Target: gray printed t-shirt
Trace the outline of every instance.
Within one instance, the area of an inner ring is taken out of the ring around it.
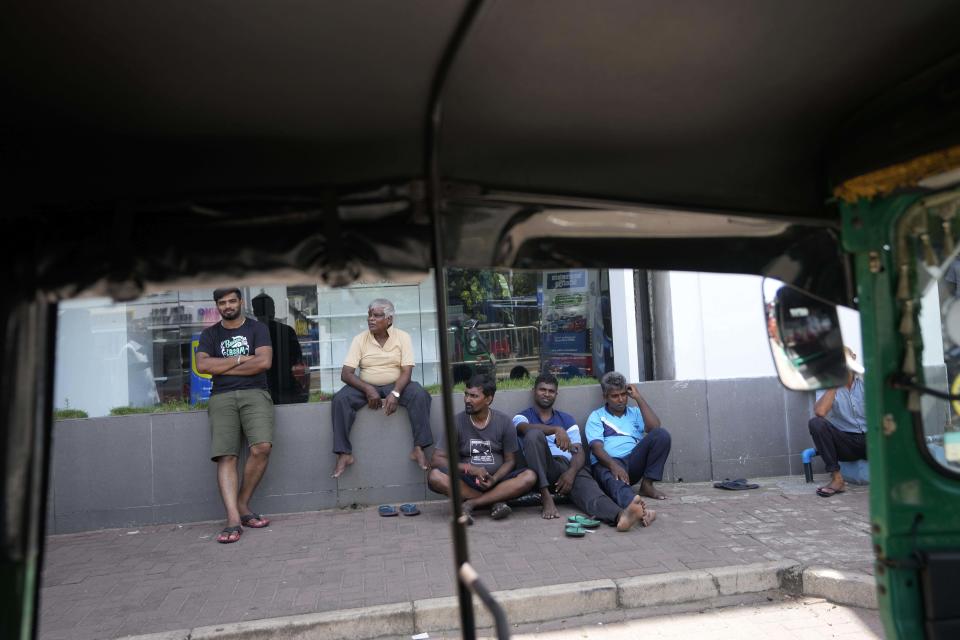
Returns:
[[[455,417],[455,425],[458,436],[458,449],[460,456],[459,462],[484,467],[493,475],[503,463],[503,453],[516,453],[519,448],[516,431],[509,417],[501,412],[491,409],[491,419],[485,428],[477,430],[466,413],[462,412]],[[446,447],[445,434],[442,434],[439,445],[442,451]]]

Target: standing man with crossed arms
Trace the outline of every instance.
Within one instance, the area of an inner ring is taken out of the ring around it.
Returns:
[[[196,353],[196,364],[198,372],[212,375],[214,380],[207,408],[211,432],[211,457],[217,464],[218,484],[227,515],[227,525],[216,538],[219,543],[233,543],[241,539],[242,527],[259,528],[267,527],[271,521],[250,510],[249,502],[267,467],[274,433],[274,410],[265,372],[271,368],[273,350],[266,325],[244,315],[242,296],[238,287],[216,289],[213,295],[221,320],[202,331]],[[243,481],[239,486],[237,462],[244,436],[249,447],[249,455],[244,466]]]

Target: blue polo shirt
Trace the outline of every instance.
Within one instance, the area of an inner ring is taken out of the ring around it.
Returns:
[[[514,416],[513,421],[514,428],[522,423],[539,424],[563,427],[567,433],[571,443],[580,444],[581,440],[579,427],[571,415],[560,411],[554,410],[550,419],[546,422],[542,421],[535,407],[530,407]],[[569,461],[572,457],[572,453],[563,451],[557,447],[554,435],[547,435],[546,440],[552,456],[565,458]]]
[[[632,406],[628,406],[624,414],[618,417],[609,412],[605,405],[590,413],[585,429],[586,437],[590,447],[594,441],[602,441],[605,452],[611,457],[624,459],[633,450],[645,434],[644,428],[645,424],[639,408]],[[591,463],[596,464],[596,458],[591,453]]]
[[[855,375],[853,384],[849,390],[845,385],[837,389],[832,407],[826,418],[830,423],[840,431],[860,434],[865,433],[867,426],[865,411],[865,396],[863,379]],[[825,394],[826,390],[817,391],[816,397],[817,401]]]

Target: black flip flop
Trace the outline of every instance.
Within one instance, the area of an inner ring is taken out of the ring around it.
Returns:
[[[269,519],[265,518],[259,514],[255,513],[252,513],[241,516],[241,522],[242,526],[250,528],[264,528],[270,525]],[[260,524],[252,524],[250,523],[255,520],[260,522]]]
[[[746,479],[739,479],[731,480],[727,479],[726,481],[714,483],[715,488],[735,491],[740,490],[755,489],[760,488],[758,484],[747,483]]]
[[[827,485],[823,487],[819,487],[816,491],[817,495],[825,498],[829,498],[834,496],[845,492],[845,490],[839,490],[833,489]]]
[[[241,526],[227,526],[218,535],[216,539],[217,542],[223,544],[231,544],[239,541],[243,531]],[[229,537],[235,533],[237,534],[237,538],[230,541]],[[220,537],[225,534],[227,538],[221,540]]]
[[[498,520],[503,519],[509,516],[512,510],[505,502],[499,502],[494,504],[490,512],[491,519]]]

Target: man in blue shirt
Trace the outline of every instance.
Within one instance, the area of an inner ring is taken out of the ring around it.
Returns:
[[[582,511],[591,517],[615,526],[620,531],[627,531],[636,523],[647,524],[654,517],[646,514],[642,501],[637,499],[622,509],[603,492],[585,466],[585,454],[581,446],[580,429],[573,417],[553,408],[558,394],[558,381],[552,374],[544,373],[535,378],[533,391],[535,404],[514,416],[513,423],[522,439],[522,447],[528,467],[537,474],[542,503],[542,518],[547,519],[559,518],[559,514],[550,490],[552,484],[558,495],[569,494],[572,502]]]
[[[848,368],[848,380],[845,386],[817,392],[814,408],[815,415],[807,424],[818,453],[824,462],[826,470],[832,474],[830,483],[817,489],[817,494],[822,497],[830,497],[845,491],[845,482],[840,471],[839,462],[866,459],[866,423],[864,385],[861,376],[864,372],[863,366],[857,361],[855,352],[844,346]]]
[[[623,375],[614,371],[606,373],[600,381],[605,404],[593,412],[588,419],[585,430],[592,455],[594,477],[601,488],[621,507],[627,507],[635,497],[631,486],[639,481],[641,495],[656,499],[665,499],[665,495],[656,489],[653,483],[662,479],[665,463],[671,448],[670,434],[661,427],[660,420],[640,393],[636,385],[627,383]],[[628,399],[632,399],[637,406],[628,406]]]

